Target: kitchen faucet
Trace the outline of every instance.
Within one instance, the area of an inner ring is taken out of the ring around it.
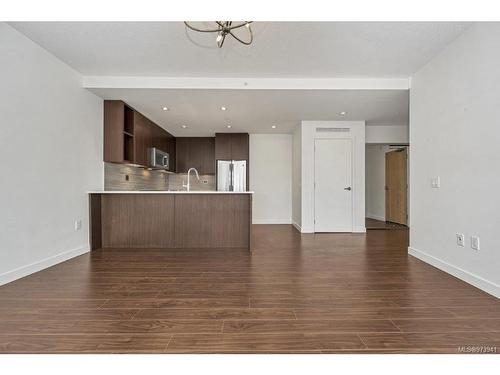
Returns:
[[[187,184],[183,184],[183,187],[187,188],[187,191],[190,191],[190,175],[191,171],[194,171],[196,176],[199,182],[200,178],[198,172],[195,168],[190,168],[187,173]]]

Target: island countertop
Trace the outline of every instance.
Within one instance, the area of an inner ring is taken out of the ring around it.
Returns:
[[[189,191],[181,190],[177,191],[173,190],[135,190],[131,191],[129,190],[125,191],[115,190],[104,190],[100,191],[88,191],[89,194],[231,194],[229,195],[237,194],[253,194],[253,191],[212,191],[214,190],[206,191]]]

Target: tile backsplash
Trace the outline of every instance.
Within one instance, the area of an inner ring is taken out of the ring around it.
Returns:
[[[104,186],[105,190],[168,190],[168,174],[162,171],[150,170],[121,164],[105,163],[104,174]]]
[[[216,181],[214,175],[200,175],[200,181],[197,180],[194,174],[191,174],[190,183],[190,189],[194,191],[207,191],[216,190]],[[187,183],[187,174],[169,174],[169,190],[186,190],[182,185]]]
[[[182,185],[187,182],[187,174],[178,174],[166,173],[161,171],[151,170],[127,165],[110,163],[105,163],[104,176],[104,186],[105,190],[186,190]],[[216,190],[216,182],[215,175],[200,175],[200,182],[192,173],[190,181],[191,190],[196,191],[205,191]]]

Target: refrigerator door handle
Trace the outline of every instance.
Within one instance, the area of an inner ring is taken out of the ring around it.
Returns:
[[[234,161],[231,161],[229,167],[230,174],[230,178],[229,180],[230,182],[229,187],[229,191],[234,191]]]

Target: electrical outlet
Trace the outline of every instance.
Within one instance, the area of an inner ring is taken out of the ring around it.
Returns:
[[[439,176],[431,178],[431,187],[434,188],[440,188],[440,177]]]
[[[456,236],[456,241],[458,246],[464,247],[464,234],[457,233]]]
[[[471,248],[475,250],[479,250],[480,248],[480,242],[479,237],[475,236],[471,236]]]
[[[202,180],[202,182],[201,180],[202,184],[208,184],[208,180]]]
[[[74,225],[75,231],[81,230],[82,226],[82,222],[79,218],[78,220],[75,220]]]

